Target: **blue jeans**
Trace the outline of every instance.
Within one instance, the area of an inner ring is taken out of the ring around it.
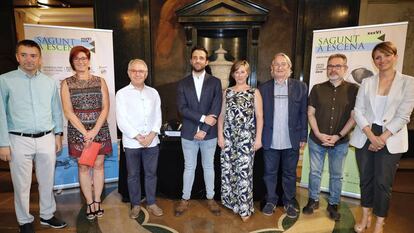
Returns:
[[[144,148],[125,148],[126,163],[127,167],[128,177],[128,186],[130,201],[132,206],[140,205],[141,199],[141,181],[140,177],[141,161],[144,169],[145,181],[145,190],[147,205],[151,205],[155,203],[156,190],[157,180],[157,169],[158,165],[159,149],[158,145],[154,147]]]
[[[323,166],[324,168],[325,155],[328,154],[329,168],[329,192],[330,194],[328,200],[329,204],[334,205],[339,204],[341,195],[342,185],[343,167],[346,156],[348,152],[348,142],[343,143],[332,147],[327,147],[317,144],[309,138],[308,141],[310,160],[309,188],[309,197],[314,200],[319,200],[320,188]]]
[[[282,177],[283,197],[283,201],[284,205],[293,204],[292,201],[294,200],[296,193],[296,169],[299,157],[299,149],[285,149],[281,150],[269,149],[264,151],[263,155],[264,161],[264,177],[263,177],[267,192],[266,196],[266,202],[276,205],[279,197],[276,192],[277,183],[278,179],[278,172],[280,163],[282,163],[281,170],[282,168]]]
[[[207,199],[213,199],[214,195],[214,180],[215,176],[214,169],[214,157],[216,149],[217,143],[217,138],[212,139],[208,140],[187,140],[182,138],[181,140],[185,163],[184,169],[183,180],[183,192],[182,199],[188,200],[191,196],[191,192],[194,180],[196,165],[197,167],[197,157],[199,149],[201,150],[202,167],[203,167],[204,180],[206,187]]]

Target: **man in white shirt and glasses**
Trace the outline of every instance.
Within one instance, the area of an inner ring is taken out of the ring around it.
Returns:
[[[132,59],[128,65],[128,75],[131,81],[129,85],[119,90],[116,95],[116,111],[118,127],[123,134],[122,139],[125,152],[128,176],[127,180],[131,205],[130,218],[135,219],[139,216],[141,200],[141,191],[140,174],[141,162],[144,168],[145,180],[146,207],[148,211],[156,216],[163,216],[163,211],[156,204],[156,198],[157,171],[159,152],[159,140],[158,135],[160,131],[162,119],[161,114],[161,102],[158,92],[144,83],[148,75],[148,69],[146,63],[140,59]]]

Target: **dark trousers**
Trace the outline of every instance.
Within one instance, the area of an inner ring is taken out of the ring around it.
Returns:
[[[391,196],[393,182],[400,158],[402,154],[391,154],[386,147],[377,152],[369,151],[368,149],[370,142],[368,139],[363,148],[360,149],[356,149],[356,158],[360,175],[361,203],[362,207],[373,208],[374,215],[381,217],[386,217],[389,207],[389,203]],[[375,135],[380,135],[382,132],[382,126],[374,125],[373,123],[372,130]]]
[[[284,205],[292,204],[296,194],[296,169],[299,157],[299,149],[287,149],[281,150],[269,149],[264,151],[263,155],[264,161],[264,177],[263,177],[267,192],[266,197],[266,202],[272,203],[276,205],[279,197],[276,192],[277,183],[278,179],[278,172],[280,163],[282,163],[281,170],[282,168],[282,173],[283,201]]]
[[[126,163],[127,167],[128,177],[128,185],[130,201],[132,206],[140,205],[141,199],[141,181],[140,177],[141,163],[142,163],[144,169],[145,181],[145,190],[147,206],[155,203],[156,190],[157,178],[157,169],[159,153],[159,146],[154,146],[156,147],[132,149],[130,148],[125,148]]]

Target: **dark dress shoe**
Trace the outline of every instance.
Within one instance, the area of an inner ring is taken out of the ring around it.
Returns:
[[[338,211],[338,205],[334,205],[328,204],[327,210],[329,213],[329,217],[334,220],[337,221],[339,221],[341,216],[339,212]]]
[[[307,205],[303,208],[302,212],[305,214],[312,214],[314,211],[315,210],[319,208],[319,201],[314,200],[310,198],[309,199]]]
[[[31,223],[25,223],[27,224],[20,225],[19,228],[19,232],[22,233],[34,233],[35,231],[34,232],[33,224]]]

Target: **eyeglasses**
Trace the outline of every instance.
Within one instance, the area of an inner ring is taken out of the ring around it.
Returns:
[[[80,62],[78,61],[83,62],[84,62],[88,60],[88,58],[86,57],[81,57],[79,58],[73,58],[74,63],[75,62]]]
[[[327,69],[333,70],[331,69],[340,69],[348,66],[344,65],[341,65],[337,64],[339,65],[327,65]]]
[[[136,73],[139,74],[143,74],[147,73],[147,70],[139,70],[129,69],[128,71],[134,74]]]
[[[283,68],[288,66],[288,64],[286,63],[275,63],[271,65],[277,68],[278,67],[282,67]]]

